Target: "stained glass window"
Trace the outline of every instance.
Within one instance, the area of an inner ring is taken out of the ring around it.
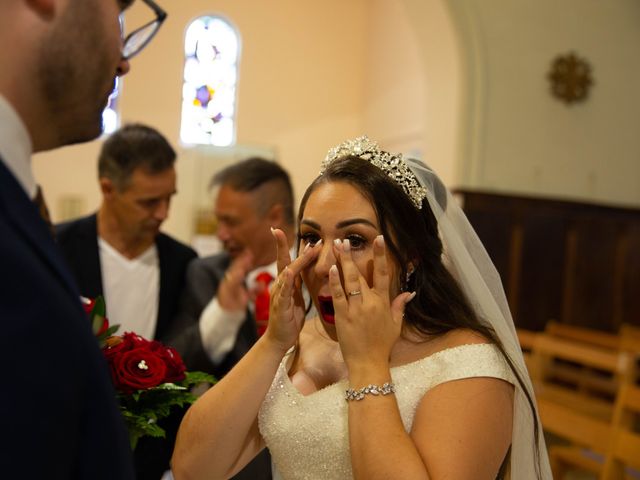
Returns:
[[[187,28],[185,38],[185,59],[182,101],[181,139],[184,143],[223,146],[231,145],[235,139],[235,123],[236,89],[238,73],[239,38],[234,28],[224,19],[214,16],[204,16],[196,19]]]

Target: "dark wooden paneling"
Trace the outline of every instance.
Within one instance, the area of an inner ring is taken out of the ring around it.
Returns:
[[[548,318],[561,319],[562,301],[562,292],[564,277],[563,263],[565,252],[563,241],[566,235],[566,222],[564,218],[542,214],[533,213],[524,220],[524,235],[520,274],[520,290],[516,324],[534,330],[543,330]]]
[[[620,310],[619,319],[619,323],[627,322],[640,325],[640,225],[631,225],[625,233],[625,250],[622,255],[622,262],[623,272],[621,273],[622,283],[619,300]]]
[[[614,284],[616,260],[616,248],[618,237],[618,226],[616,221],[612,219],[589,215],[579,215],[571,229],[575,234],[575,240],[573,244],[575,259],[571,269],[566,272],[572,276],[572,288],[566,290],[562,321],[569,324],[605,330],[616,330],[614,323]]]
[[[550,318],[561,322],[609,331],[616,331],[622,323],[640,324],[640,210],[600,206],[590,204],[494,194],[483,192],[457,191],[463,200],[464,209],[500,273],[517,326],[540,331]]]
[[[509,260],[511,219],[507,216],[498,213],[494,214],[477,211],[467,216],[470,222],[474,227],[478,235],[482,240],[486,249],[501,277],[504,285],[509,271]],[[509,296],[508,285],[505,285],[505,291]]]

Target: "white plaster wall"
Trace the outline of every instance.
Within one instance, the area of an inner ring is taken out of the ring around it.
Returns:
[[[640,127],[637,120],[640,109],[640,93],[636,87],[640,82],[640,3],[635,0],[566,0],[562,2],[543,0],[532,2],[521,0],[450,0],[464,46],[465,78],[465,106],[460,164],[465,166],[460,177],[462,185],[485,189],[635,206],[640,205]],[[547,77],[553,58],[573,50],[591,64],[595,83],[588,101],[568,106],[550,95]]]
[[[435,169],[448,185],[455,181],[457,160],[457,138],[459,134],[460,92],[460,62],[456,35],[446,4],[441,0],[404,0],[400,1],[370,0],[368,14],[366,72],[364,85],[365,101],[363,112],[364,132],[379,142],[383,148],[419,157]]]
[[[159,129],[181,153],[178,162],[178,189],[165,230],[186,241],[190,241],[195,203],[202,199],[202,192],[196,191],[203,160],[220,166],[247,151],[274,152],[278,161],[290,172],[298,198],[316,174],[328,147],[361,131],[363,68],[367,0],[329,0],[321,2],[301,2],[297,0],[182,0],[163,3],[170,15],[158,35],[144,52],[133,59],[131,72],[124,79],[120,109],[123,121],[141,121]],[[209,154],[185,149],[179,142],[179,134],[184,30],[191,19],[204,14],[217,14],[226,17],[238,28],[242,38],[242,52],[238,91],[237,136],[238,148]],[[96,162],[100,141],[34,156],[34,168],[37,179],[43,186],[55,220],[61,217],[60,201],[66,196],[82,197],[86,213],[94,210],[101,202],[96,179]],[[129,26],[142,22],[135,11],[126,18]],[[206,165],[205,172],[211,171],[211,165]]]
[[[169,19],[147,50],[133,60],[131,73],[125,78],[121,104],[123,121],[141,121],[157,127],[179,150],[177,195],[165,230],[186,241],[190,241],[194,210],[204,201],[201,176],[248,151],[271,153],[290,171],[298,199],[316,173],[327,148],[349,137],[366,132],[388,149],[421,155],[449,185],[634,206],[640,205],[640,94],[636,87],[640,82],[640,3],[636,0],[538,0],[328,0],[322,3],[293,0],[182,0],[179,7],[167,3]],[[178,144],[183,33],[188,21],[201,14],[222,14],[239,29],[242,39],[238,108],[238,148],[210,153],[188,150]],[[95,172],[99,141],[34,156],[34,168],[38,181],[43,184],[55,220],[61,214],[60,201],[65,196],[79,197],[86,212],[94,210],[100,201]],[[546,76],[555,55],[574,50],[592,63],[595,85],[588,102],[568,107],[551,97]]]

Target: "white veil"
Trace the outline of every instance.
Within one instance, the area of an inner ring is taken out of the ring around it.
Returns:
[[[510,478],[520,480],[539,478],[547,480],[552,478],[549,462],[541,425],[538,420],[539,429],[538,438],[534,438],[534,418],[525,391],[535,404],[534,391],[524,361],[516,332],[499,275],[479,238],[460,207],[433,171],[418,160],[403,158],[406,163],[426,192],[428,203],[438,223],[438,227],[444,250],[444,263],[457,281],[480,320],[493,329],[524,385],[515,384],[513,429],[512,436]],[[537,453],[535,446],[537,441]]]

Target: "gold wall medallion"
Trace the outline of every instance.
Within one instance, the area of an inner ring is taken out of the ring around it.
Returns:
[[[553,95],[568,104],[584,101],[588,97],[589,89],[594,84],[591,74],[591,67],[586,60],[580,58],[572,52],[558,56],[553,60],[551,70],[548,76],[551,83],[551,90]]]

